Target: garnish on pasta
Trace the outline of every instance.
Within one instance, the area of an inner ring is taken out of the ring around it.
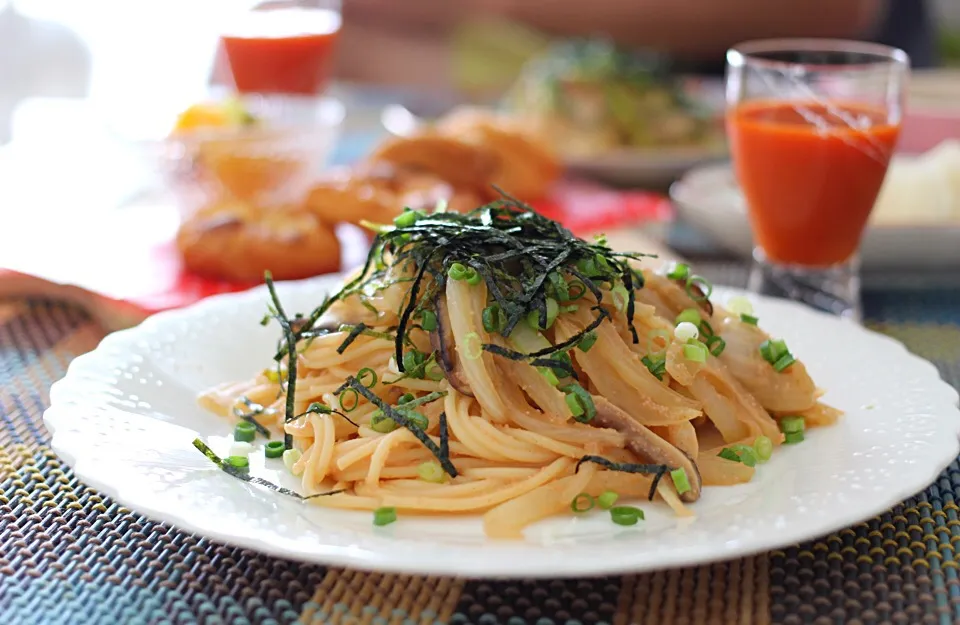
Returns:
[[[804,428],[833,423],[840,413],[818,402],[820,392],[795,354],[787,367],[770,366],[776,344],[739,305],[734,313],[712,300],[713,285],[682,264],[659,273],[639,267],[644,254],[613,251],[602,236],[589,243],[506,195],[500,200],[465,213],[406,211],[391,225],[373,226],[378,233],[363,268],[307,315],[288,316],[268,275],[268,321],[275,320],[281,329],[275,361],[249,380],[227,383],[200,396],[204,406],[242,424],[243,439],[264,431],[283,439],[270,442],[269,455],[302,479],[300,497],[320,506],[371,511],[378,526],[416,514],[482,514],[487,536],[516,539],[533,522],[558,514],[592,515],[593,501],[622,526],[644,519],[642,510],[613,502],[661,501],[684,516],[706,486],[745,483],[765,460],[784,442],[800,441]],[[257,484],[263,483],[198,446],[226,472]]]

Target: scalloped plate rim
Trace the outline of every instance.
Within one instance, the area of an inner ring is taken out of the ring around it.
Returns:
[[[847,323],[851,330],[867,335],[891,355],[929,379],[931,399],[945,414],[936,414],[943,419],[937,431],[950,431],[951,437],[941,437],[925,469],[912,468],[909,483],[891,484],[888,493],[862,505],[837,512],[827,522],[819,519],[812,526],[792,533],[785,539],[768,534],[726,550],[721,546],[706,550],[658,552],[656,560],[644,559],[642,554],[613,562],[582,558],[566,567],[546,566],[522,559],[504,565],[491,558],[460,562],[433,558],[426,563],[385,553],[333,545],[312,545],[310,551],[297,550],[292,543],[267,542],[248,532],[220,531],[213,525],[149,505],[149,497],[132,495],[113,482],[95,477],[85,470],[86,460],[74,441],[58,431],[58,424],[79,408],[97,409],[95,405],[85,403],[83,387],[105,357],[104,348],[122,344],[153,328],[224,306],[229,302],[265,301],[266,289],[261,286],[244,292],[215,296],[187,308],[159,313],[147,319],[139,326],[107,335],[96,349],[73,360],[65,376],[50,388],[50,405],[42,419],[52,435],[51,446],[84,483],[151,519],[228,544],[294,560],[394,573],[452,575],[471,577],[570,577],[630,573],[668,569],[747,556],[821,536],[873,517],[925,489],[960,454],[960,397],[955,389],[942,380],[933,364],[912,354],[898,341],[849,322],[832,319],[835,323]],[[480,547],[455,545],[452,551],[523,552],[532,548],[525,543],[488,541]],[[333,286],[341,276],[325,276],[307,280],[277,284],[282,294],[309,286],[316,290]],[[796,304],[752,296],[770,306],[800,308]],[[825,314],[803,308],[802,314],[830,318]],[[723,288],[724,293],[738,293],[738,289]],[[536,547],[532,553],[541,554],[542,547]],[[411,548],[399,546],[397,551],[406,551]]]

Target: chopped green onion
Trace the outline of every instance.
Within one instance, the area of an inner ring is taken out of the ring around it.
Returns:
[[[256,428],[253,424],[246,421],[242,421],[237,423],[234,430],[233,437],[235,441],[252,442],[256,436]]]
[[[273,459],[282,457],[286,448],[282,441],[269,441],[264,448],[265,457]]]
[[[705,363],[707,358],[707,351],[705,347],[698,343],[689,343],[683,346],[683,354],[686,359],[698,363]]]
[[[653,375],[662,381],[665,373],[665,357],[662,355],[652,355],[644,356],[641,361]]]
[[[559,389],[565,393],[572,393],[576,395],[583,410],[583,414],[579,416],[575,416],[575,420],[585,423],[590,422],[596,415],[596,408],[594,404],[593,399],[589,392],[585,390],[582,386],[576,383],[573,383]]]
[[[409,350],[403,354],[402,358],[403,362],[404,372],[411,373],[417,370],[423,365],[427,358],[427,357],[424,353],[417,350]]]
[[[448,270],[448,275],[451,279],[459,281],[466,280],[469,278],[471,269],[461,263],[456,262],[451,264]]]
[[[540,311],[535,309],[530,311],[527,316],[527,322],[530,327],[535,330],[544,330],[550,328],[555,321],[559,313],[559,306],[556,300],[552,298],[546,298],[545,302],[546,310],[546,326],[540,327]]]
[[[506,315],[498,304],[494,304],[484,309],[482,313],[482,322],[484,329],[488,332],[502,332],[507,322]]]
[[[576,394],[572,393],[565,394],[566,403],[571,413],[575,417],[581,417],[584,413],[584,408]]]
[[[552,386],[556,386],[559,384],[559,380],[557,376],[551,368],[547,367],[538,367],[538,370],[541,375],[543,375]]]
[[[753,306],[749,299],[743,296],[735,296],[730,298],[727,304],[727,309],[732,313],[736,315],[745,315],[749,316],[753,314],[754,311]]]
[[[593,497],[586,493],[581,493],[575,496],[571,502],[571,509],[576,513],[583,513],[592,509],[595,505],[595,501]]]
[[[713,285],[704,277],[696,275],[691,275],[686,280],[685,289],[689,297],[695,301],[699,302],[708,300],[713,291]],[[699,287],[699,290],[702,291],[702,295],[694,291],[695,287]]]
[[[805,419],[801,416],[788,416],[782,418],[780,421],[780,430],[786,434],[792,433],[803,432],[805,429]]]
[[[399,228],[406,228],[414,225],[421,215],[418,211],[406,210],[394,219],[394,224]]]
[[[348,413],[354,411],[359,406],[360,400],[359,393],[354,389],[348,387],[341,392],[338,400],[342,411]],[[344,395],[352,394],[354,400],[351,405],[347,406],[344,401]]]
[[[418,475],[423,481],[434,483],[443,483],[446,479],[446,474],[440,465],[434,461],[426,461],[417,466],[417,471]]]
[[[438,322],[436,314],[434,312],[427,310],[423,310],[421,314],[421,325],[424,331],[431,332],[438,328]]]
[[[405,393],[398,399],[397,404],[402,405],[411,401],[413,401],[417,398],[411,393]]]
[[[699,328],[693,323],[685,321],[679,323],[674,330],[674,336],[679,340],[685,342],[697,339],[699,336]]]
[[[387,416],[381,411],[381,410],[377,410],[372,413],[370,420],[370,427],[373,431],[384,434],[391,432],[397,428],[398,424]]]
[[[619,497],[617,492],[610,490],[606,490],[597,497],[597,503],[600,508],[607,510],[613,507]]]
[[[692,489],[686,472],[683,468],[679,468],[670,472],[670,475],[676,489],[678,495],[682,495]]]
[[[385,526],[394,523],[397,519],[396,507],[382,507],[374,510],[374,515],[373,524],[376,526]]]
[[[588,277],[593,277],[599,274],[599,271],[595,264],[594,259],[589,258],[579,260],[576,264],[577,268],[580,272]]]
[[[547,276],[554,295],[558,301],[563,302],[570,301],[569,287],[566,281],[559,272],[552,272]]]
[[[774,370],[779,373],[784,371],[796,362],[796,358],[791,354],[787,353],[777,360],[773,365]]]
[[[567,282],[568,294],[568,301],[573,301],[582,297],[587,293],[587,289],[583,282],[577,279]]]
[[[718,357],[721,355],[725,348],[726,344],[725,340],[721,337],[716,335],[712,335],[706,338],[705,343],[708,349],[713,356]]]
[[[675,322],[676,326],[683,322],[688,322],[698,326],[701,320],[701,316],[699,310],[692,308],[683,310],[676,318]]]
[[[741,460],[740,456],[736,452],[729,448],[723,448],[718,454],[718,456],[726,460],[736,462],[740,462]]]
[[[613,270],[606,258],[601,254],[597,253],[594,258],[594,262],[599,271],[608,273]]]
[[[615,306],[619,312],[624,312],[629,302],[629,294],[626,288],[622,284],[618,284],[612,289],[611,293],[613,297]]]
[[[482,277],[474,268],[470,267],[467,275],[466,282],[471,286],[475,286],[479,284],[483,281]]]
[[[785,434],[784,444],[796,444],[804,441],[805,437],[804,432],[794,432]]]
[[[252,444],[248,442],[240,441],[235,441],[229,448],[228,456],[249,456],[253,449]]]
[[[288,471],[294,474],[294,465],[302,458],[302,452],[297,449],[288,449],[284,451],[282,456],[283,462]]]
[[[740,317],[741,321],[748,324],[756,326],[758,323],[758,317],[746,314],[741,314]]]
[[[239,469],[249,469],[249,460],[247,456],[235,455],[231,455],[224,460],[233,467]]]
[[[773,443],[769,437],[760,435],[754,442],[753,447],[758,460],[762,463],[765,463],[771,458],[773,450]]]
[[[596,342],[598,337],[595,331],[589,331],[584,334],[580,340],[577,345],[578,349],[585,353],[589,351]]]
[[[355,375],[357,379],[364,387],[371,388],[376,385],[378,378],[377,374],[372,368],[364,367]],[[364,377],[370,378],[369,384],[364,381]]]
[[[483,348],[480,336],[475,332],[469,332],[464,337],[464,341],[462,355],[468,360],[474,361],[479,359],[483,353]]]
[[[753,447],[741,444],[732,445],[731,449],[738,455],[740,462],[749,467],[754,467],[757,463],[757,455]]]
[[[445,375],[443,371],[439,365],[435,361],[431,361],[427,366],[425,372],[427,378],[434,381],[439,381],[444,379]]]
[[[629,526],[636,525],[639,521],[644,519],[644,514],[641,509],[631,506],[618,506],[610,508],[611,520],[616,524],[624,526]]]
[[[428,418],[424,415],[418,412],[410,412],[405,415],[415,426],[421,430],[426,430],[429,426],[429,422]]]
[[[767,362],[773,365],[781,358],[790,352],[784,340],[780,339],[769,339],[762,342],[759,348],[762,356]]]
[[[690,271],[689,265],[682,263],[678,263],[673,266],[667,274],[667,277],[674,280],[686,280]]]

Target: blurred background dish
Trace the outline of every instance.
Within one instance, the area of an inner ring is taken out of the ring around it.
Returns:
[[[560,42],[532,55],[504,95],[488,106],[513,119],[556,151],[570,173],[619,186],[665,187],[693,165],[727,155],[722,120],[722,97],[720,81],[705,81],[674,74],[668,61],[660,55],[624,51],[601,39]],[[433,103],[394,104],[384,110],[382,120],[388,131],[401,136],[445,113]]]
[[[960,142],[948,140],[923,155],[899,155],[894,158],[865,234],[861,254],[864,268],[911,268],[960,267]],[[732,168],[728,162],[696,167],[671,186],[670,195],[680,219],[711,237],[728,251],[744,258],[749,258],[754,247],[743,199]]]

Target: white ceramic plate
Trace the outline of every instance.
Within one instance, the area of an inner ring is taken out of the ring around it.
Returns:
[[[619,186],[657,187],[664,188],[692,168],[709,161],[725,158],[727,154],[726,149],[699,147],[668,149],[624,149],[587,157],[564,157],[564,164],[571,173]]]
[[[714,237],[718,243],[729,251],[745,258],[752,256],[753,242],[744,201],[729,161],[701,166],[693,169],[670,187],[670,195],[680,217],[686,222]],[[960,268],[960,221],[923,222],[918,219],[916,223],[886,223],[874,221],[869,224],[862,241],[861,254],[862,266],[867,269],[920,268]]]
[[[321,509],[239,481],[217,469],[190,445],[195,436],[207,438],[216,452],[225,453],[231,426],[197,407],[195,397],[202,389],[226,380],[243,379],[267,364],[275,346],[276,330],[257,324],[266,308],[267,294],[262,288],[245,293],[215,297],[189,308],[155,315],[140,326],[108,336],[97,349],[74,360],[65,378],[53,386],[45,423],[53,433],[53,447],[86,483],[149,517],[216,540],[290,558],[383,571],[446,575],[530,577],[582,576],[668,568],[742,556],[816,537],[876,515],[927,486],[958,453],[960,426],[957,393],[940,379],[934,366],[908,353],[901,344],[855,325],[781,301],[762,299],[755,303],[762,325],[784,338],[827,392],[826,401],[848,412],[837,426],[810,432],[806,442],[780,450],[749,485],[706,489],[692,519],[678,519],[658,504],[642,503],[648,519],[635,527],[617,527],[602,513],[559,517],[530,527],[523,542],[485,540],[479,519],[402,517],[390,527],[374,528],[370,514]],[[287,312],[311,309],[334,284],[334,277],[279,285]],[[295,488],[282,474],[282,463],[252,456],[253,473]]]

